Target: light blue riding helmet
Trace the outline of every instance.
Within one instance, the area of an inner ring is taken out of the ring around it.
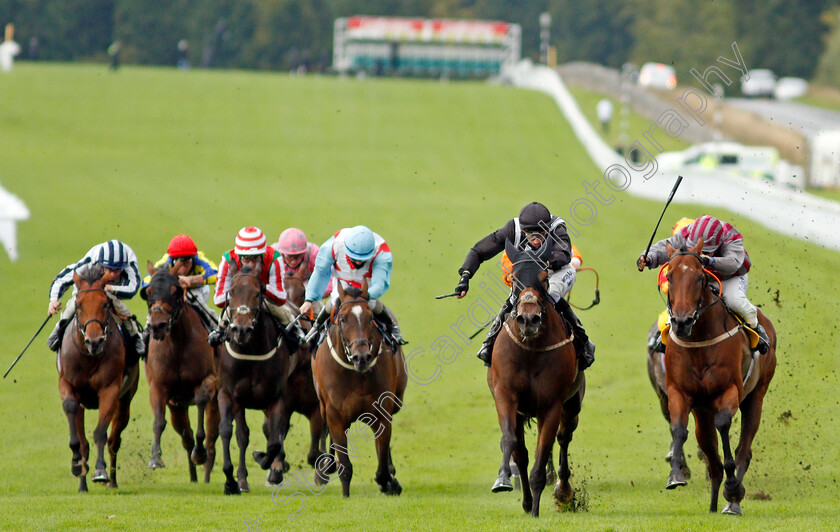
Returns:
[[[344,240],[345,250],[350,259],[358,261],[366,261],[372,258],[375,253],[375,241],[373,233],[367,226],[360,225],[348,229]]]

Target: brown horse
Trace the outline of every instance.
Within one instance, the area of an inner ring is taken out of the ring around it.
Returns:
[[[523,509],[538,518],[541,494],[546,484],[546,470],[555,437],[560,447],[559,475],[553,495],[561,505],[573,504],[575,491],[569,482],[568,448],[577,425],[585,389],[584,373],[580,371],[569,330],[555,310],[547,291],[546,258],[551,249],[546,243],[536,253],[520,251],[506,241],[506,250],[513,263],[514,295],[516,299],[514,315],[506,320],[495,344],[491,367],[488,371],[488,384],[495,401],[501,432],[502,464],[492,492],[512,491],[510,461],[511,455],[519,471],[528,471],[528,453],[525,445],[524,428],[527,419],[536,417],[538,422],[538,439],[535,462],[529,478],[522,476]]]
[[[283,446],[283,435],[286,431],[283,422],[286,417],[286,385],[290,356],[286,341],[278,342],[282,327],[267,307],[264,297],[264,286],[259,277],[261,265],[254,269],[246,265],[240,271],[233,265],[230,272],[231,280],[226,309],[229,321],[227,329],[230,340],[225,343],[220,362],[218,399],[221,416],[220,431],[224,452],[225,494],[236,494],[249,490],[245,465],[245,453],[250,439],[245,417],[245,408],[263,410],[268,422],[267,452],[254,451],[253,456],[263,470],[269,469],[267,479],[270,484],[280,484],[283,478],[282,462],[285,457]],[[233,422],[236,418],[236,434],[239,451],[238,485],[233,478],[233,467],[230,456],[230,441],[233,434]]]
[[[65,330],[58,361],[59,385],[63,408],[69,422],[70,446],[73,454],[71,468],[73,475],[80,478],[79,492],[87,492],[86,475],[88,471],[89,444],[84,432],[84,409],[99,409],[98,423],[94,431],[94,441],[98,449],[93,482],[107,482],[109,487],[116,488],[117,453],[121,445],[121,434],[129,422],[130,403],[137,389],[139,372],[137,364],[124,375],[126,350],[112,306],[105,290],[105,282],[102,278],[103,270],[99,264],[79,268],[74,274],[75,294],[75,315],[70,327]],[[110,476],[107,471],[103,454],[106,438],[110,457]],[[110,423],[110,435],[106,434]]]
[[[337,282],[339,298],[333,311],[334,320],[323,343],[319,346],[312,364],[314,377],[322,414],[327,423],[332,441],[330,452],[338,451],[338,473],[342,486],[342,495],[349,498],[353,470],[348,454],[357,448],[347,432],[353,421],[365,422],[375,435],[378,464],[375,479],[382,492],[391,495],[399,495],[403,489],[396,478],[390,450],[393,417],[401,408],[407,381],[404,356],[400,346],[392,347],[383,340],[383,335],[375,325],[365,281],[362,288],[348,287],[346,291]],[[319,459],[315,476],[326,482],[335,468],[335,461],[330,455],[327,459]],[[348,435],[352,441],[348,450]]]
[[[665,363],[668,402],[673,442],[672,470],[665,488],[671,489],[687,484],[681,466],[685,463],[683,447],[688,435],[687,427],[689,411],[694,414],[696,439],[705,457],[711,485],[710,512],[717,512],[719,489],[725,472],[723,495],[728,502],[722,513],[741,515],[740,503],[745,493],[743,480],[752,456],[751,445],[759,427],[763,400],[776,367],[776,335],[772,323],[759,310],[759,320],[770,337],[770,350],[762,356],[753,355],[746,335],[741,326],[712,287],[713,277],[703,269],[700,257],[704,243],[702,237],[693,249],[676,251],[668,245],[669,263],[668,279],[669,283],[668,302],[672,330],[666,344]],[[742,417],[740,439],[733,458],[729,434],[732,418],[740,407]],[[724,456],[722,464],[718,451],[716,429],[719,434]]]
[[[165,467],[161,457],[160,437],[166,425],[165,411],[168,406],[173,427],[181,437],[183,447],[187,451],[190,481],[197,482],[196,465],[204,465],[204,482],[208,483],[215,460],[215,442],[218,436],[219,418],[217,399],[216,366],[221,348],[213,349],[206,341],[207,333],[196,311],[185,300],[185,291],[179,284],[177,266],[171,269],[165,264],[156,271],[149,261],[147,268],[152,277],[149,285],[141,291],[141,297],[147,301],[151,335],[145,367],[151,405],[154,416],[154,441],[148,468]],[[194,404],[198,409],[197,429],[194,436],[189,420],[188,407]],[[207,431],[205,435],[205,411],[207,415]]]
[[[283,426],[288,427],[292,412],[297,412],[309,418],[310,432],[310,447],[307,456],[307,463],[314,468],[318,456],[326,452],[326,444],[327,428],[321,413],[319,400],[315,391],[312,369],[309,343],[301,345],[296,354],[292,356],[287,383],[287,405]],[[288,301],[298,307],[303,304],[305,295],[305,287],[301,273],[306,265],[302,265],[297,274],[286,276],[284,281]],[[308,331],[308,324],[302,323],[303,330]],[[288,471],[288,464],[284,464],[284,471]],[[316,476],[316,483],[321,477]]]

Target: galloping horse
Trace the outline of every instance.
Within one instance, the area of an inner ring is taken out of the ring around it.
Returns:
[[[302,344],[296,354],[292,357],[287,382],[287,405],[283,426],[288,427],[292,412],[297,412],[309,418],[310,432],[310,447],[307,456],[307,463],[314,468],[318,456],[326,452],[326,443],[327,429],[320,408],[320,403],[316,394],[313,379],[309,344]],[[285,285],[288,301],[299,307],[304,302],[305,292],[304,282],[300,273],[304,270],[301,268],[296,275],[285,276]],[[314,481],[319,482],[320,478],[317,474]],[[284,463],[284,471],[288,469]]]
[[[503,456],[498,478],[492,488],[493,492],[512,491],[510,461],[511,455],[520,472],[528,468],[528,453],[525,445],[524,428],[527,419],[536,417],[538,422],[538,438],[535,462],[529,478],[522,477],[523,509],[538,518],[540,498],[546,483],[546,470],[555,437],[560,447],[559,476],[553,495],[560,504],[568,505],[573,502],[575,492],[569,481],[568,447],[577,424],[585,391],[585,377],[579,367],[569,330],[556,311],[547,292],[546,258],[551,250],[547,241],[536,253],[519,251],[508,240],[505,250],[513,263],[514,294],[516,298],[515,313],[503,323],[504,330],[497,338],[487,380],[494,399],[502,433],[501,446]]]
[[[80,478],[79,492],[87,492],[86,476],[88,469],[89,444],[84,432],[84,409],[99,409],[98,423],[94,431],[94,441],[98,449],[93,482],[108,482],[108,487],[117,488],[116,469],[117,453],[121,444],[121,434],[129,422],[130,403],[138,387],[138,365],[133,366],[124,380],[126,350],[110,301],[106,293],[102,266],[95,264],[81,268],[74,274],[76,315],[65,331],[58,361],[59,385],[63,408],[69,422],[70,446],[73,454],[71,468],[73,475]],[[110,458],[110,477],[107,471],[103,454],[107,438]],[[111,423],[110,436],[106,431]]]
[[[321,412],[328,425],[332,442],[330,452],[338,450],[338,473],[342,486],[342,495],[348,497],[353,470],[348,454],[348,429],[354,421],[363,422],[370,426],[375,436],[378,464],[375,479],[382,492],[391,495],[399,495],[403,489],[396,478],[390,450],[390,445],[393,417],[401,408],[407,381],[404,356],[400,346],[390,346],[374,323],[373,314],[368,302],[367,281],[361,289],[354,287],[343,289],[340,282],[336,282],[339,298],[333,311],[334,320],[324,342],[320,345],[312,362],[316,390],[320,402]],[[319,460],[316,475],[326,482],[335,468],[335,461]]]
[[[171,269],[165,263],[157,271],[149,262],[147,268],[152,277],[149,285],[140,294],[147,302],[151,335],[145,367],[151,405],[154,416],[154,440],[149,468],[165,467],[161,457],[160,437],[166,425],[165,410],[168,405],[173,426],[182,439],[182,445],[187,452],[190,480],[197,482],[196,465],[204,465],[204,482],[208,483],[215,460],[215,442],[218,436],[219,418],[217,398],[216,366],[221,348],[215,350],[206,343],[207,332],[195,310],[185,302],[185,291],[179,284],[177,266]],[[188,414],[188,406],[195,403],[198,411],[197,430],[194,437]],[[207,415],[207,432],[205,435],[205,411]]]
[[[287,429],[283,425],[286,407],[286,385],[290,356],[286,341],[277,342],[282,328],[270,312],[264,299],[264,288],[259,278],[260,266],[254,269],[246,265],[239,271],[234,265],[230,271],[231,281],[226,310],[230,322],[227,327],[230,340],[226,342],[220,359],[218,401],[221,414],[220,432],[224,450],[225,494],[236,494],[249,490],[245,465],[245,453],[250,439],[245,417],[245,408],[263,410],[268,423],[267,451],[253,451],[253,457],[263,469],[269,469],[267,479],[270,484],[282,483],[283,437]],[[230,450],[234,417],[237,423],[236,434],[240,454],[237,475],[239,482],[234,481]]]
[[[752,456],[751,446],[759,426],[763,401],[776,367],[776,335],[772,323],[759,310],[759,320],[770,337],[770,350],[763,356],[753,355],[746,335],[741,326],[712,287],[715,277],[703,269],[700,257],[704,243],[702,237],[694,248],[676,251],[669,245],[665,246],[670,257],[668,276],[669,285],[668,300],[671,330],[666,346],[665,363],[668,403],[673,441],[672,470],[666,486],[669,490],[687,483],[681,468],[684,462],[683,446],[687,438],[688,412],[694,413],[696,438],[706,460],[711,486],[710,512],[717,512],[719,489],[725,472],[723,495],[728,502],[722,513],[741,515],[740,503],[745,493],[743,480]],[[740,406],[742,416],[740,439],[733,458],[729,434],[732,418]],[[718,451],[715,430],[719,433],[724,455],[722,464]]]

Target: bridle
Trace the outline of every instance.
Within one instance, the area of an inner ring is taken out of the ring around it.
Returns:
[[[106,314],[105,321],[95,317],[89,319],[82,324],[78,316],[79,310],[79,306],[77,303],[75,311],[75,316],[77,325],[77,329],[83,338],[87,340],[86,331],[87,326],[92,322],[98,323],[103,329],[103,341],[107,342],[109,331],[109,320]],[[77,290],[74,297],[77,297],[79,293],[92,292],[103,292],[106,296],[107,300],[107,292],[102,288],[90,288],[88,289]],[[97,356],[90,353],[86,348],[84,352],[89,354],[89,356]]]
[[[185,303],[183,299],[176,299],[176,304],[170,304],[172,311],[169,318],[166,322],[166,327],[167,331],[171,330],[172,326],[177,322],[184,308]],[[164,301],[163,298],[155,301],[149,301],[149,315],[157,313],[163,313],[167,311],[162,305]]]
[[[370,339],[366,337],[356,339],[351,342],[348,342],[344,333],[341,320],[338,319],[338,315],[341,308],[344,304],[361,303],[368,304],[368,300],[361,298],[352,299],[344,301],[340,301],[335,311],[336,319],[336,323],[338,331],[339,339],[342,345],[345,356],[349,362],[352,356],[352,349],[357,345],[365,345],[370,349],[372,349],[372,343]]]
[[[700,264],[703,271],[703,285],[701,290],[701,294],[705,294],[706,290],[709,289],[713,296],[713,300],[703,307],[703,296],[698,300],[697,307],[692,315],[690,319],[692,325],[696,323],[705,312],[717,303],[722,301],[720,294],[722,288],[721,286],[717,293],[709,286],[709,277],[710,273],[704,268],[700,255],[691,251],[679,251],[670,256],[669,262],[674,257],[684,255],[689,255],[695,257]],[[666,304],[669,317],[673,317],[671,305],[671,299],[670,295],[671,291],[669,289]]]
[[[255,309],[246,305],[240,305],[236,307],[226,306],[226,310],[229,322],[232,322],[238,315],[245,315],[251,317],[251,326],[255,328],[257,324],[260,313],[265,304],[264,301],[264,295],[263,284],[257,275],[250,273],[236,273],[231,279],[231,285],[236,278],[244,276],[251,277],[257,280],[260,286],[258,293],[258,301]],[[226,304],[230,296],[230,290],[226,295]]]

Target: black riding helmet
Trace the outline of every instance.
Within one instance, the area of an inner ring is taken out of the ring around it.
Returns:
[[[538,202],[531,202],[522,208],[519,217],[520,225],[524,231],[535,231],[539,230],[544,231],[550,226],[551,220],[551,216],[549,210],[542,204]]]

